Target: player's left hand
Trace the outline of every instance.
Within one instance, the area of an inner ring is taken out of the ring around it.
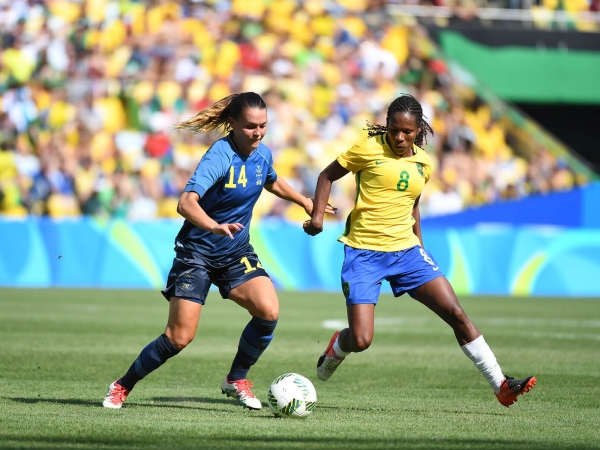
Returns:
[[[306,200],[304,204],[304,208],[306,212],[309,216],[312,216],[313,206],[313,200],[309,198],[306,198]],[[328,203],[326,207],[324,212],[327,214],[331,214],[335,215],[337,210],[338,209],[334,207]]]
[[[305,233],[311,236],[314,236],[322,232],[323,229],[322,226],[320,227],[315,226],[312,222],[312,220],[308,220],[304,222],[303,227]]]

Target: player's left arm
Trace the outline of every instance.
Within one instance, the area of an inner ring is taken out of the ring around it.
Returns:
[[[278,177],[274,183],[265,185],[266,190],[280,198],[291,202],[303,207],[309,216],[312,214],[313,207],[313,203],[312,199],[306,197],[293,188],[282,178]],[[327,205],[325,212],[329,214],[335,214],[335,208],[329,205]]]
[[[416,199],[413,207],[412,216],[414,219],[413,228],[413,232],[418,238],[420,242],[422,248],[424,249],[423,241],[422,237],[420,221],[420,215],[419,206],[420,194]]]

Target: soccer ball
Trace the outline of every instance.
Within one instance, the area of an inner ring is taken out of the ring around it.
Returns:
[[[270,385],[267,396],[270,410],[278,417],[303,418],[311,414],[314,409],[317,399],[316,391],[312,383],[304,376],[294,373],[287,373],[277,377]]]

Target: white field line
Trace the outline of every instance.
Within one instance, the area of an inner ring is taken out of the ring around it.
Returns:
[[[428,322],[430,319],[422,318],[413,318],[409,319],[397,318],[375,318],[375,326],[379,327],[380,326],[409,325],[422,325]],[[342,328],[346,328],[348,325],[347,320],[326,320],[322,322],[322,327],[326,329],[338,330]]]
[[[582,339],[585,340],[596,340],[600,341],[600,334],[586,334],[564,333],[542,333],[534,332],[534,333],[527,334],[535,338],[549,339],[568,340]]]
[[[547,326],[565,328],[600,328],[600,320],[588,320],[566,319],[536,319],[514,318],[490,318],[486,319],[477,320],[477,323],[483,323],[492,326],[512,326],[535,327],[543,327]]]
[[[497,318],[491,319],[478,319],[474,321],[477,324],[482,324],[493,327],[496,326],[530,327],[577,328],[579,332],[583,328],[600,328],[600,320],[553,319]],[[408,326],[417,326],[441,320],[435,317],[427,318],[410,318],[386,317],[386,318],[375,318],[375,326],[379,332],[387,333],[396,331],[400,328]],[[549,333],[539,332],[526,333],[526,335],[534,338],[547,339],[570,340],[580,339],[587,340],[600,340],[600,334],[561,332],[553,332]],[[337,330],[347,327],[347,320],[334,319],[322,321],[322,327],[326,329]]]

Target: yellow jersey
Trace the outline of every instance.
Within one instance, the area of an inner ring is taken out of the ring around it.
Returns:
[[[431,160],[424,150],[413,145],[414,156],[402,158],[395,154],[386,142],[385,133],[361,141],[337,157],[338,164],[355,174],[356,180],[356,195],[355,206],[347,218],[345,230],[338,240],[354,248],[389,252],[402,250],[421,244],[412,228],[415,220],[412,216],[414,204],[432,174]]]

